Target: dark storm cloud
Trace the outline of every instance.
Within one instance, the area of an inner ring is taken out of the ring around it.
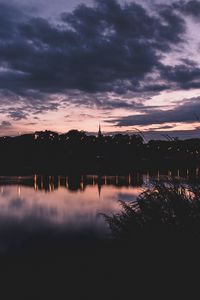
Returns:
[[[186,15],[189,15],[195,18],[195,19],[200,21],[200,4],[199,0],[192,0],[190,1],[178,1],[173,3],[172,6],[175,9],[177,9]]]
[[[57,93],[65,95],[69,94],[73,91],[79,91],[79,97],[65,97],[65,101],[77,105],[85,105],[108,109],[117,108],[131,109],[137,107],[134,102],[126,101],[123,96],[129,91],[136,93],[158,93],[164,90],[177,89],[183,88],[187,89],[200,87],[200,70],[192,61],[184,60],[178,65],[168,66],[162,63],[163,56],[172,52],[174,47],[185,42],[186,24],[184,18],[186,8],[180,13],[181,2],[185,8],[188,4],[190,15],[195,1],[180,1],[173,4],[157,6],[155,11],[151,12],[139,4],[131,2],[123,5],[116,0],[96,0],[93,6],[80,5],[70,13],[62,13],[60,23],[51,23],[43,17],[33,17],[18,7],[0,3],[0,92],[3,96],[1,102],[6,95],[11,94],[7,102],[25,102],[25,107],[8,112],[11,118],[15,120],[26,119],[31,112],[38,113],[50,110],[57,110],[60,106],[59,101],[53,103],[51,97]],[[113,91],[120,96],[118,100],[106,100],[105,94]],[[101,93],[102,97],[97,97],[96,93]]]
[[[1,5],[0,10],[3,17],[1,21],[0,48],[0,63],[2,68],[0,74],[0,88],[19,93],[23,90],[27,91],[34,89],[44,93],[63,92],[69,89],[76,89],[93,93],[97,92],[114,91],[119,94],[124,93],[128,90],[141,90],[141,81],[145,79],[146,74],[159,70],[162,66],[159,53],[169,51],[175,42],[178,43],[182,41],[185,30],[185,24],[183,18],[166,8],[154,15],[150,15],[143,7],[135,3],[120,5],[116,0],[98,0],[93,8],[81,4],[71,13],[62,13],[62,21],[59,25],[51,24],[45,19],[26,17],[18,10],[6,5]],[[165,87],[158,84],[154,89],[161,90]]]
[[[156,109],[157,110],[153,110],[148,108],[146,112],[142,114],[138,115],[132,115],[112,120],[107,120],[108,123],[112,123],[115,122],[117,127],[118,126],[131,126],[146,125],[157,124],[172,123],[170,122],[177,123],[185,122],[188,123],[194,123],[195,121],[199,121],[199,117],[198,113],[200,110],[200,99],[198,96],[197,98],[191,99],[183,104],[173,109],[165,111]]]
[[[183,89],[200,88],[200,68],[196,67],[195,64],[190,61],[185,60],[185,64],[172,67],[170,66],[166,66],[162,69],[161,70],[161,74],[162,78],[166,80],[168,83],[175,84],[179,86],[179,88]]]
[[[24,15],[17,7],[9,5],[10,4],[0,3],[0,37],[4,39],[8,39],[12,38],[17,34],[17,30],[15,26],[19,21],[21,21],[25,20],[25,16]]]

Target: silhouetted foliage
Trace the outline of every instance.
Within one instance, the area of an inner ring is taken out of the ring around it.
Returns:
[[[176,184],[156,184],[155,186],[151,187],[140,195],[136,201],[131,203],[120,202],[122,207],[122,212],[111,216],[105,215],[105,218],[109,225],[113,235],[118,239],[133,241],[138,237],[142,238],[147,237],[151,238],[154,237],[158,238],[175,237],[200,237],[200,187]]]
[[[64,134],[59,134],[55,132],[46,130],[14,137],[0,137],[0,161],[2,170],[13,169],[19,172],[26,170],[30,173],[37,172],[59,172],[63,170],[76,170],[89,173],[108,172],[123,172],[131,169],[134,165],[141,165],[143,161],[145,166],[149,164],[150,167],[156,164],[160,166],[163,161],[181,162],[185,161],[192,162],[199,160],[200,156],[200,139],[182,140],[173,139],[169,140],[152,140],[145,144],[142,135],[138,134],[126,134],[104,135],[102,133],[94,135],[87,135],[84,131],[72,130]]]

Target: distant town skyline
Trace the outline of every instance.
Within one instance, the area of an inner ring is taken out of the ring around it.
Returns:
[[[51,3],[47,0],[12,0],[8,1],[0,0],[0,136],[7,135],[15,135],[47,129],[61,133],[72,129],[83,130],[87,132],[97,132],[100,123],[102,127],[102,131],[106,133],[142,131],[147,139],[156,138],[162,138],[165,133],[182,138],[200,137],[200,57],[199,53],[200,43],[199,29],[200,19],[200,0],[167,1],[159,0],[126,1],[120,0],[99,0],[93,1],[75,0],[71,1],[59,0]]]

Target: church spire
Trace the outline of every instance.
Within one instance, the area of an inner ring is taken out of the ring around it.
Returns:
[[[101,131],[101,125],[99,123],[99,128],[98,135],[99,139],[101,137],[103,137],[103,135]]]

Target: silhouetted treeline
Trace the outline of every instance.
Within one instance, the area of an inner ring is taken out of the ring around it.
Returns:
[[[50,131],[44,131],[13,137],[0,137],[1,166],[2,170],[9,169],[14,169],[28,171],[66,170],[73,171],[78,170],[88,172],[94,172],[104,170],[108,172],[118,170],[122,171],[135,165],[145,163],[153,166],[157,162],[159,164],[164,161],[195,161],[199,159],[200,155],[200,139],[180,140],[154,140],[144,143],[143,137],[138,134],[118,134],[111,136],[95,135],[88,135],[82,131],[72,130],[65,134],[60,134]]]

